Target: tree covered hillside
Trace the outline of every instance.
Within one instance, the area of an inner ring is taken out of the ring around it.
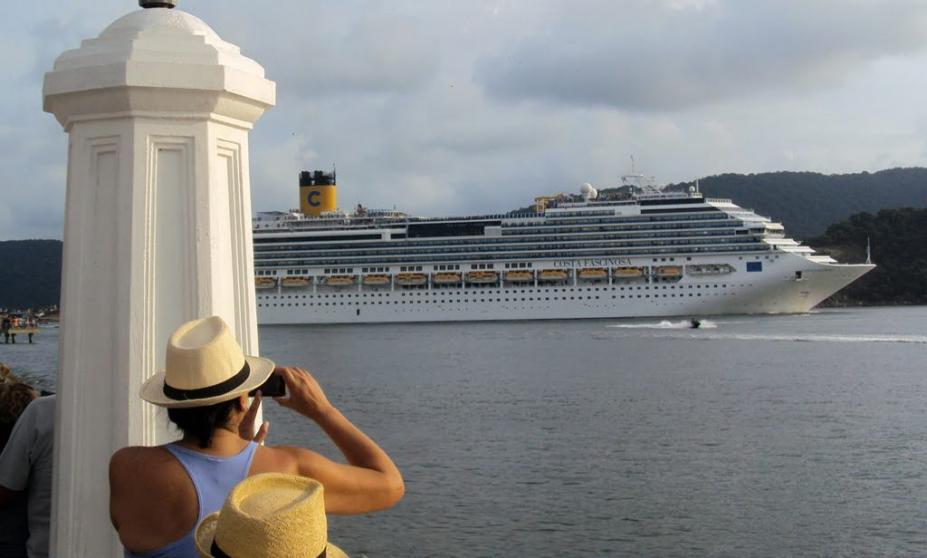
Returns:
[[[927,208],[880,209],[908,199],[916,199],[918,207],[927,205],[927,169],[895,169],[872,174],[826,176],[810,173],[774,173],[755,175],[723,175],[702,180],[700,187],[710,196],[730,196],[743,205],[785,222],[789,234],[803,239],[814,248],[833,254],[840,262],[860,262],[864,260],[867,235],[871,240],[873,260],[879,267],[837,295],[832,304],[927,304]],[[0,308],[42,307],[59,303],[60,291],[62,242],[54,240],[0,241]],[[830,222],[828,215],[860,205],[877,205],[875,210],[845,216]],[[778,214],[777,206],[785,213],[790,207],[789,202],[796,205],[789,215]],[[781,196],[768,196],[773,191],[794,193]],[[750,201],[753,194],[765,201]],[[791,202],[778,197],[791,198]]]
[[[22,240],[18,241],[0,241],[0,308],[14,308],[19,309],[36,308],[59,304],[62,258],[62,242],[57,240]]]
[[[841,262],[859,262],[865,260],[867,237],[871,246],[872,262],[878,265],[875,269],[833,297],[829,304],[927,304],[927,209],[902,208],[882,210],[875,214],[863,213],[854,215],[847,220],[830,226],[824,234],[807,242],[818,251],[830,254]]]
[[[927,168],[897,168],[871,173],[829,175],[807,172],[781,172],[754,174],[724,174],[700,179],[699,188],[708,197],[730,198],[737,204],[783,223],[789,236],[803,239],[822,234],[828,225],[846,219],[854,214],[864,212],[873,213],[885,208],[914,207],[927,207]],[[677,190],[691,187],[695,182],[668,185],[667,188]]]

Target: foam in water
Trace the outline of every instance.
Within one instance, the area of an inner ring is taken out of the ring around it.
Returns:
[[[699,335],[693,331],[693,335],[687,337],[706,341],[717,340],[765,341],[776,342],[845,343],[891,343],[914,344],[927,344],[927,336],[909,335],[849,334],[770,334],[712,333],[708,335]],[[675,321],[663,320],[658,322],[646,322],[624,323],[608,325],[609,328],[657,330],[677,330],[690,329],[695,330],[718,329],[717,323],[707,320],[700,320],[700,328],[692,328],[690,320]]]
[[[691,321],[687,320],[677,321],[663,320],[658,322],[623,323],[606,326],[613,328],[638,329],[697,329],[692,327]],[[701,319],[698,329],[715,329],[718,327],[716,323],[705,319]]]
[[[927,344],[927,336],[913,336],[905,335],[899,336],[877,335],[843,335],[837,334],[777,335],[755,334],[717,334],[703,339],[720,339],[754,341],[791,342],[811,342],[850,343],[893,343],[916,344]]]

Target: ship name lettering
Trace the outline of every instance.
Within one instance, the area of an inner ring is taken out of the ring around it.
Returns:
[[[576,268],[599,267],[628,266],[632,264],[630,258],[590,258],[586,259],[566,260],[553,261],[553,266],[557,268],[565,268],[569,269]]]

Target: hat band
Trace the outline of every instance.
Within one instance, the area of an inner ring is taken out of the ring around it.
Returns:
[[[231,377],[215,385],[194,389],[181,389],[171,386],[165,382],[162,390],[164,395],[170,399],[182,401],[182,400],[203,399],[225,394],[243,384],[250,377],[250,368],[246,359],[244,366],[238,373]]]
[[[210,549],[210,554],[215,558],[233,558],[222,550],[214,539]],[[327,545],[326,548],[315,558],[326,558],[327,552]]]

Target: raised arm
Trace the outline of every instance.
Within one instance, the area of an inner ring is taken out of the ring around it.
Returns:
[[[278,449],[292,454],[296,458],[299,475],[313,477],[322,483],[325,489],[326,512],[336,514],[364,513],[393,507],[404,495],[404,483],[400,472],[386,452],[351,422],[329,402],[318,382],[307,371],[296,368],[278,368],[275,372],[283,377],[287,385],[288,397],[275,399],[279,404],[292,409],[317,423],[344,455],[348,464],[337,463],[315,452],[301,448],[283,447]]]

